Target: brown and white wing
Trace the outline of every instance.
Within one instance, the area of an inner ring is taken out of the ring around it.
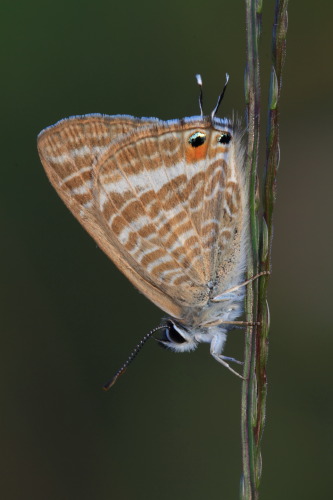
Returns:
[[[242,138],[244,133],[237,124],[223,124],[224,120],[217,120],[223,131],[222,136],[230,134],[231,138],[224,151],[221,146],[221,151],[206,171],[204,194],[202,209],[202,217],[201,231],[205,245],[204,252],[208,258],[210,279],[213,287],[210,296],[213,298],[244,280],[243,276],[246,265],[247,249],[249,241],[248,206],[248,190],[244,167],[244,150]],[[212,150],[216,145],[216,130],[212,140]]]
[[[38,137],[38,150],[44,167],[48,176],[55,172],[61,180],[61,185],[70,190],[74,194],[82,194],[78,201],[83,205],[89,204],[91,200],[91,194],[88,186],[91,181],[93,168],[105,151],[109,148],[111,144],[125,134],[141,127],[146,127],[155,122],[154,118],[140,119],[125,115],[118,115],[112,116],[97,114],[92,114],[64,119],[42,131]],[[59,187],[54,186],[59,193]]]
[[[214,284],[219,282],[221,272],[230,273],[230,269],[223,267],[223,254],[230,255],[229,247],[235,234],[243,232],[237,214],[243,202],[238,186],[241,180],[237,172],[230,168],[230,148],[218,142],[221,132],[212,127],[209,120],[189,119],[184,121],[160,122],[149,122],[111,143],[102,154],[94,157],[89,170],[86,163],[78,162],[75,150],[86,147],[87,143],[81,136],[82,145],[76,145],[75,129],[67,130],[48,129],[39,139],[39,149],[43,164],[52,183],[66,204],[99,245],[138,289],[160,308],[174,317],[183,318],[191,308],[206,305],[212,287],[219,293]],[[191,139],[199,131],[204,134],[207,140],[200,146],[191,144]],[[228,187],[233,186],[232,196],[227,195]],[[91,144],[90,150],[100,146]]]
[[[136,272],[118,250],[114,238],[97,209],[92,189],[94,181],[94,175],[101,157],[111,145],[132,130],[149,127],[153,123],[158,121],[154,118],[136,118],[124,115],[109,116],[96,114],[70,118],[62,120],[41,132],[38,137],[38,150],[41,161],[51,183],[68,208],[104,251],[140,291],[145,286],[145,294],[155,303],[164,310],[175,317],[179,317],[180,309],[156,287],[148,283],[144,284],[142,276]]]
[[[215,130],[208,121],[188,119],[184,121],[161,122],[131,133],[108,150],[103,156],[97,167],[93,190],[97,209],[118,253],[143,279],[141,290],[163,310],[170,312],[166,307],[167,299],[181,311],[175,317],[185,317],[191,308],[199,308],[205,305],[209,298],[218,294],[222,274],[229,274],[232,280],[239,262],[232,262],[234,252],[238,256],[237,248],[243,231],[242,215],[245,201],[240,188],[243,181],[242,176],[230,161],[236,151],[233,145],[224,144],[218,141],[221,136],[221,130]],[[163,303],[158,303],[149,295],[148,284],[163,292]],[[206,135],[206,141],[200,146],[192,147],[191,140],[199,132]],[[227,130],[232,132],[230,124],[226,121]]]

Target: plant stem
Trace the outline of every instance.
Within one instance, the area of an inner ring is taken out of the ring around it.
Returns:
[[[248,277],[255,275],[258,269],[258,253],[259,245],[257,208],[258,210],[257,170],[259,143],[260,107],[260,90],[258,46],[259,42],[261,22],[261,5],[252,0],[245,0],[246,12],[247,44],[247,64],[245,74],[245,88],[248,136],[246,164],[246,173],[249,180],[249,197],[251,240],[252,245],[248,257]],[[244,365],[244,375],[246,379],[243,383],[242,390],[241,421],[243,470],[241,484],[241,499],[255,499],[256,488],[255,473],[256,469],[255,460],[255,446],[252,422],[255,420],[255,402],[256,386],[255,364],[256,354],[255,331],[254,327],[248,327],[246,334]],[[248,321],[252,322],[256,321],[258,283],[254,281],[247,289],[246,312]]]
[[[282,79],[281,75],[285,57],[288,0],[276,0],[273,32],[272,55],[273,63],[271,74],[268,121],[266,139],[266,155],[264,179],[263,210],[259,233],[258,209],[260,204],[257,176],[260,116],[260,81],[258,48],[261,26],[262,0],[245,0],[246,10],[247,42],[247,64],[245,80],[245,89],[247,109],[248,140],[247,149],[247,175],[249,179],[251,242],[251,250],[248,257],[248,276],[251,277],[259,271],[270,271],[271,263],[271,252],[273,233],[273,212],[276,196],[276,176],[279,163],[279,151],[278,106]],[[265,421],[267,386],[266,370],[268,351],[269,313],[267,301],[267,290],[268,278],[264,275],[259,282],[254,281],[248,288],[246,305],[247,321],[252,322],[260,321],[259,327],[248,328],[245,346],[245,358],[244,375],[246,379],[243,384],[242,393],[241,419],[243,468],[240,499],[245,500],[257,500],[262,468],[261,443]]]

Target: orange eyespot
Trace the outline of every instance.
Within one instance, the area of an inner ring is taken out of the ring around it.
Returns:
[[[188,140],[189,144],[194,148],[196,148],[202,145],[203,145],[206,140],[206,134],[202,132],[194,132],[196,133],[192,134]]]
[[[206,141],[207,137],[206,133],[198,131],[191,135],[188,139],[188,145],[186,148],[186,161],[189,163],[195,163],[205,158],[207,153],[208,146],[208,142]]]

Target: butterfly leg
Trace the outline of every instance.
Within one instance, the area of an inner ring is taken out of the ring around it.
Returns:
[[[226,295],[232,292],[236,291],[240,288],[245,286],[251,282],[255,280],[264,275],[270,275],[270,271],[265,271],[261,272],[249,279],[240,284],[233,287],[227,290],[226,290],[219,295],[213,298],[211,302],[219,302],[227,300]]]
[[[238,361],[233,358],[227,357],[222,355],[221,353],[224,345],[225,339],[225,338],[219,335],[215,335],[211,341],[210,353],[214,358],[214,359],[227,368],[234,374],[243,380],[245,380],[245,378],[232,368],[231,367],[227,362],[228,361],[236,362],[237,363],[242,364],[244,363]]]
[[[214,358],[214,359],[227,368],[234,374],[243,380],[246,380],[243,376],[233,369],[230,366],[225,360],[224,362],[223,356],[211,352],[211,353]]]
[[[224,359],[222,360],[232,362],[242,365],[245,363],[243,362],[238,360],[232,357],[224,356],[225,355],[220,355],[221,359]]]
[[[260,322],[256,322],[238,321],[232,321],[220,320],[220,319],[208,323],[204,323],[203,326],[205,327],[209,327],[216,326],[222,324],[232,325],[236,328],[241,328],[251,326],[260,326]]]

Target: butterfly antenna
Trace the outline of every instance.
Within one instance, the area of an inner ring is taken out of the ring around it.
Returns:
[[[134,359],[147,341],[157,330],[165,328],[165,326],[159,326],[150,331],[148,334],[146,334],[133,350],[128,358],[118,371],[116,373],[103,387],[104,390],[107,391],[113,386],[121,375],[126,371],[128,366]]]
[[[203,117],[203,102],[202,79],[200,74],[196,74],[196,80],[198,85],[200,89],[199,100],[199,106],[202,119]]]
[[[213,121],[216,114],[223,98],[228,84],[229,79],[229,75],[230,74],[226,73],[226,80],[222,92],[219,96],[217,102],[217,103],[211,114],[211,120]]]

